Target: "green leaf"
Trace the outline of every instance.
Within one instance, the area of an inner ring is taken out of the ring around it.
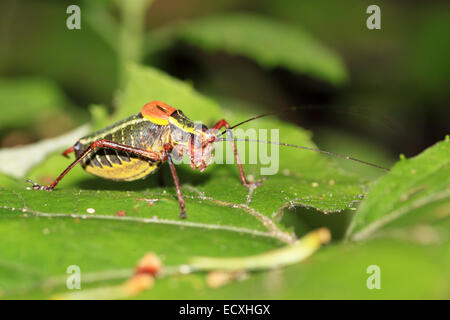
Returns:
[[[253,14],[227,14],[223,15],[206,17],[190,22],[183,23],[176,31],[178,37],[189,43],[211,51],[224,51],[233,55],[240,55],[254,60],[263,66],[268,68],[283,67],[297,73],[310,75],[337,85],[344,83],[348,77],[345,66],[338,55],[323,45],[306,32],[297,27],[284,24],[266,17]]]
[[[133,268],[137,260],[147,252],[152,251],[163,257],[164,265],[184,263],[193,256],[208,256],[225,257],[255,255],[295,241],[295,235],[279,221],[285,209],[300,206],[317,209],[323,212],[338,212],[359,203],[365,185],[364,181],[339,169],[334,162],[317,153],[286,148],[279,148],[278,174],[267,176],[260,188],[248,189],[240,183],[236,165],[213,164],[203,173],[192,170],[188,164],[177,166],[188,215],[187,221],[179,219],[179,207],[169,170],[164,164],[161,169],[164,186],[159,185],[157,176],[130,183],[109,181],[88,175],[77,165],[53,192],[26,190],[22,184],[7,188],[0,188],[0,247],[7,249],[0,251],[0,281],[5,297],[47,297],[57,290],[64,291],[64,282],[48,291],[42,291],[42,287],[55,276],[64,276],[68,265],[79,265],[83,272],[94,273]],[[139,112],[144,103],[154,100],[162,100],[180,109],[193,120],[202,120],[209,125],[223,117],[235,123],[249,117],[244,105],[242,113],[222,111],[216,103],[196,92],[188,85],[152,68],[132,66],[129,72],[129,84],[119,96],[118,110],[115,119]],[[247,124],[241,128],[279,129],[280,141],[313,146],[308,132],[275,119],[266,118]],[[69,164],[70,160],[55,154],[30,172],[30,178],[40,183],[49,183]],[[247,164],[244,169],[255,179],[261,177],[261,164]],[[243,143],[239,150],[243,159],[249,158],[242,153],[249,147]],[[173,297],[181,296],[188,293],[181,288]],[[127,216],[115,216],[119,211],[125,211]],[[174,279],[163,285],[167,291]]]
[[[48,297],[51,292],[40,290],[34,286],[53,276],[64,276],[69,265],[78,265],[83,273],[132,268],[146,252],[153,251],[162,257],[164,264],[169,265],[184,263],[191,255],[204,256],[213,252],[218,256],[231,256],[264,252],[279,245],[278,241],[270,237],[260,236],[247,233],[204,227],[190,226],[188,222],[176,224],[155,221],[151,222],[122,220],[118,217],[109,219],[87,217],[83,218],[67,218],[55,216],[41,217],[0,208],[1,221],[0,228],[2,235],[0,242],[2,249],[0,256],[0,286],[4,295],[29,296],[34,294],[40,297]],[[60,207],[56,201],[50,209],[62,209],[70,204],[66,197],[60,197]],[[144,209],[150,217],[153,213],[146,203],[138,203],[138,210]],[[87,205],[93,205],[95,197],[87,200]],[[99,204],[95,203],[99,212],[106,211]],[[126,208],[125,204],[121,205],[109,211]],[[97,199],[103,196],[99,193]],[[91,197],[89,192],[86,198]],[[131,202],[136,201],[130,197]]]
[[[392,168],[391,172],[379,180],[361,206],[354,220],[349,232],[351,238],[358,240],[370,237],[381,230],[388,228],[396,228],[400,226],[409,226],[422,223],[428,223],[449,218],[450,190],[450,143],[448,138],[429,148],[419,155],[410,159],[402,159]]]

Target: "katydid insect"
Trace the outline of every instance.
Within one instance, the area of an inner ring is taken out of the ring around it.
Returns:
[[[312,148],[277,142],[245,139],[233,139],[231,129],[253,120],[276,113],[268,113],[248,119],[231,127],[225,119],[218,121],[211,129],[203,125],[199,127],[179,110],[159,101],[154,101],[144,105],[140,112],[101,130],[95,132],[80,139],[71,147],[62,153],[66,158],[71,152],[75,153],[75,160],[49,185],[39,185],[28,179],[34,190],[41,190],[52,191],[66,174],[79,162],[88,173],[107,179],[122,181],[131,181],[143,178],[157,170],[163,162],[168,161],[173,178],[180,208],[180,218],[186,218],[186,209],[174,163],[174,157],[180,158],[186,154],[190,155],[190,168],[202,171],[212,162],[213,143],[219,141],[229,141],[232,146],[241,181],[244,186],[261,185],[261,180],[253,183],[248,181],[240,160],[235,141],[259,142],[300,148],[323,153],[359,162],[382,169],[388,170],[379,166],[347,156]],[[228,139],[220,137],[228,133]],[[225,126],[225,131],[219,132]]]

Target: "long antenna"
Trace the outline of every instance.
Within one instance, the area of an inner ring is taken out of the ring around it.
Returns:
[[[228,131],[226,130],[231,130],[248,122],[261,118],[268,116],[277,114],[282,113],[285,111],[291,110],[293,111],[298,109],[298,107],[290,107],[279,111],[275,111],[267,113],[252,117],[239,123],[232,126],[228,129],[224,130],[224,131],[217,135],[218,137],[223,135]]]
[[[287,111],[304,110],[310,110],[325,109],[321,106],[290,106],[292,107],[288,107],[281,110],[269,112],[267,113],[252,117],[246,120],[240,122],[236,124],[229,128],[230,130],[240,126],[251,121],[268,116],[272,115],[281,114]],[[366,115],[366,113],[361,112],[349,111],[345,111],[345,112],[337,110],[333,110],[334,113],[339,113],[352,114],[362,116]],[[383,121],[382,124],[388,127],[392,130],[394,130],[391,126],[387,125],[387,123],[391,123],[393,121],[391,119],[383,117]],[[217,136],[221,136],[225,134],[226,130],[217,135]]]
[[[390,170],[381,166],[371,163],[349,156],[344,155],[315,148],[308,147],[297,145],[279,142],[268,141],[262,140],[246,139],[232,138],[234,139],[222,138],[220,140],[216,140],[216,142],[223,141],[234,141],[253,142],[271,144],[290,147],[302,149],[317,152],[328,155],[334,156],[340,158],[357,162],[383,170],[388,172]]]

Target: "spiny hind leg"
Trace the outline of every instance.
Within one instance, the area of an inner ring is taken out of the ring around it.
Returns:
[[[174,164],[170,155],[169,154],[168,159],[169,165],[170,167],[174,182],[177,194],[179,204],[180,208],[180,218],[186,218],[186,216],[185,203],[182,195],[180,186],[178,176],[176,172]]]
[[[43,186],[39,185],[28,179],[27,181],[31,183],[34,190],[41,190],[52,191],[65,175],[76,165],[82,160],[91,152],[97,148],[104,149],[110,149],[122,151],[126,152],[130,154],[142,157],[142,158],[154,161],[164,161],[166,156],[165,155],[161,155],[155,152],[141,149],[121,144],[116,143],[108,140],[101,139],[94,142],[59,175],[52,184]],[[62,154],[70,153],[71,147]]]
[[[224,119],[222,119],[213,126],[213,128],[219,130],[224,126],[227,130],[228,131],[226,131],[233,149],[235,160],[236,158],[236,163],[239,169],[240,177],[241,181],[244,186],[249,187],[259,186],[262,184],[262,180],[257,180],[256,182],[252,183],[248,181],[241,162],[236,145],[234,141],[233,136],[231,130],[228,130],[230,126],[228,122]]]

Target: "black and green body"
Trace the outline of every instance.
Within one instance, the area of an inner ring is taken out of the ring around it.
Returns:
[[[163,152],[163,144],[170,142],[170,129],[168,125],[159,125],[147,119],[140,113],[120,121],[110,126],[81,138],[74,146],[74,151],[77,158],[96,141],[101,139],[115,142],[121,144],[140,149],[153,151],[159,153]],[[98,148],[83,159],[80,163],[86,171],[92,174],[103,178],[121,181],[130,181],[140,179],[155,171],[161,165],[161,161],[154,161],[130,154],[125,151],[109,149]]]

